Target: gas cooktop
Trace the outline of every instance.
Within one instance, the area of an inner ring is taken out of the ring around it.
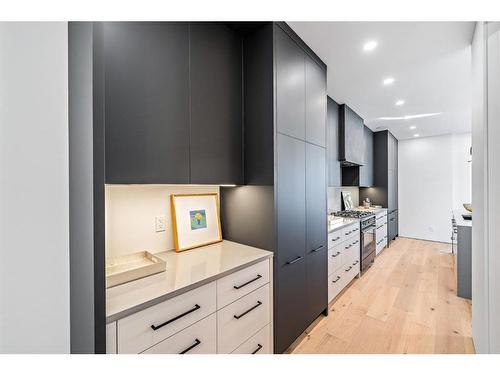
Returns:
[[[366,211],[350,210],[346,210],[344,211],[338,211],[333,213],[334,216],[351,218],[355,218],[360,219],[369,217],[374,215],[374,213],[372,212]]]

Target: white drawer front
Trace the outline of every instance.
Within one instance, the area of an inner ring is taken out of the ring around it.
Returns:
[[[343,241],[343,233],[342,229],[328,234],[328,248],[334,247]]]
[[[116,346],[116,321],[109,323],[106,326],[106,353],[109,354],[115,354],[117,353]]]
[[[377,226],[376,233],[375,231],[377,241],[381,239],[386,235],[387,235],[387,226],[385,225],[379,225],[381,226]]]
[[[328,250],[328,275],[332,274],[332,273],[338,269],[339,269],[342,264],[342,256],[343,250],[344,248],[342,244],[333,247]]]
[[[342,272],[342,282],[341,287],[342,289],[346,287],[354,278],[359,272],[359,261],[357,261],[351,264],[347,264],[343,267]]]
[[[143,352],[143,354],[216,354],[216,314],[214,313],[159,343]]]
[[[359,237],[352,237],[345,241],[344,244],[343,249],[342,264],[348,264],[353,262],[356,258],[356,254],[359,254],[360,246],[360,242]]]
[[[271,325],[269,324],[263,328],[233,351],[232,354],[272,354],[271,337]]]
[[[355,235],[359,236],[359,223],[355,223],[344,228],[343,235],[344,233],[344,239],[348,238]]]
[[[342,268],[339,268],[336,272],[332,273],[328,278],[328,301],[331,302],[339,293],[342,289],[343,280],[343,276],[344,272]]]
[[[270,322],[270,299],[269,283],[225,307],[217,312],[217,327],[218,353],[228,354],[232,352],[245,341]]]
[[[213,282],[188,292],[119,320],[118,323],[118,353],[138,353],[143,351],[207,316],[216,311],[216,283]],[[151,326],[160,327],[154,330]]]
[[[229,275],[217,281],[217,309],[220,309],[256,289],[268,283],[269,283],[269,260],[264,261]]]

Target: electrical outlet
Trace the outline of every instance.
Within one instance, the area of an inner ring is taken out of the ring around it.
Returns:
[[[165,216],[156,216],[155,219],[155,231],[157,232],[161,232],[166,230]]]

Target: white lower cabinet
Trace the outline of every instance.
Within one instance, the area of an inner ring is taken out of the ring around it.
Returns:
[[[112,353],[112,347],[118,353],[171,354],[178,353],[182,354],[247,353],[273,353],[272,339],[272,259],[267,259],[261,262],[243,269],[234,273],[131,315],[108,324],[107,329],[107,340],[108,352]],[[117,338],[115,344],[110,340]]]
[[[336,241],[334,245],[329,240],[328,263],[328,299],[330,303],[360,272],[360,242],[359,223],[345,227],[335,232],[329,234],[329,238],[336,238],[340,237],[341,242]]]
[[[387,222],[387,213],[386,211],[382,213],[376,215],[376,221],[375,239],[376,247],[376,256],[387,246],[387,229],[388,231]]]
[[[270,324],[268,324],[247,340],[231,353],[234,354],[272,354],[272,348],[271,339],[272,341],[271,332],[271,328]]]
[[[143,354],[215,354],[217,342],[216,341],[216,314],[214,313],[163,341],[144,351]]]
[[[116,322],[111,322],[106,325],[106,353],[109,354],[116,354],[117,352],[117,346],[116,337],[117,333],[116,326]]]
[[[218,349],[218,353],[230,353],[245,341],[270,322],[270,308],[269,285],[265,285],[244,297],[218,311],[217,313]]]

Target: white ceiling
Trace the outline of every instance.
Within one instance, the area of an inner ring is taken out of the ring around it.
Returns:
[[[292,28],[315,52],[328,65],[328,94],[340,104],[346,103],[365,119],[365,124],[375,131],[387,128],[399,139],[412,138],[417,132],[421,137],[471,131],[471,78],[470,45],[474,28],[474,22],[288,22]],[[381,117],[400,117],[428,113],[441,113],[435,116],[409,120],[376,120]],[[379,44],[372,52],[363,52],[363,44],[374,39]],[[383,78],[393,76],[396,82],[389,86],[382,86]],[[395,102],[401,99],[407,102],[402,106],[396,106]],[[417,126],[416,130],[409,130],[410,125]]]

